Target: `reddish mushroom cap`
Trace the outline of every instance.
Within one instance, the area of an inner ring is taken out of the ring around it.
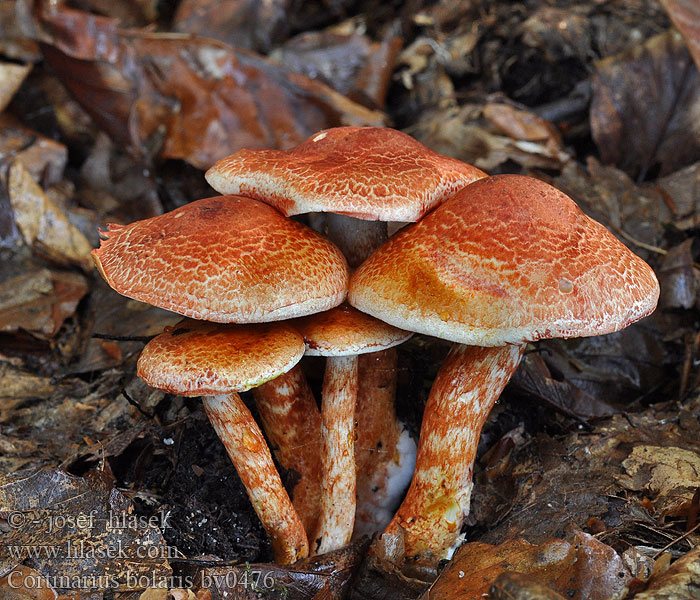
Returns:
[[[414,334],[395,327],[357,310],[346,304],[330,310],[294,320],[292,324],[302,335],[306,344],[306,354],[314,356],[348,356],[373,352],[393,347],[409,339]]]
[[[244,325],[228,325],[190,320],[185,320],[156,337],[145,346],[138,361],[138,375],[152,387],[185,396],[202,396],[244,391],[258,386],[290,370],[303,356],[305,347],[301,335],[289,325],[281,323]]]
[[[123,295],[194,318],[220,322],[265,322],[300,316],[329,309],[343,301],[347,290],[348,270],[346,260],[332,243],[308,227],[286,218],[269,206],[249,198],[234,196],[221,196],[193,202],[166,214],[125,226],[110,225],[99,248],[92,253],[101,273],[110,286]]]
[[[437,154],[402,132],[386,128],[341,127],[321,131],[294,148],[285,151],[243,149],[217,162],[205,175],[212,187],[221,193],[243,194],[273,205],[288,216],[308,212],[334,212],[368,220],[397,221],[416,221],[455,191],[486,174],[471,165]]]
[[[523,176],[503,175],[480,180],[466,187],[417,224],[400,231],[360,266],[351,279],[349,302],[356,307],[396,326],[467,344],[491,346],[548,338],[597,335],[616,331],[653,312],[660,292],[653,270],[598,223],[586,216],[567,195],[541,181]]]

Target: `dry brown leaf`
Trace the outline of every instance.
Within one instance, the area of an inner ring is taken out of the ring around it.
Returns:
[[[289,12],[291,0],[270,0],[263,2],[256,0],[183,0],[179,5],[173,21],[173,30],[212,38],[234,46],[267,53],[271,48],[284,40],[288,33],[290,25]]]
[[[286,600],[339,600],[344,597],[353,574],[362,559],[368,543],[363,541],[332,552],[302,560],[289,567],[264,564],[248,564],[244,566],[204,568],[198,572],[195,581],[200,590],[210,590],[213,600],[256,600],[260,598]]]
[[[87,280],[78,273],[54,271],[48,269],[38,268],[8,279],[0,283],[0,332],[13,333],[21,329],[41,338],[48,339],[56,335],[66,319],[73,315],[79,302],[89,291]]]
[[[61,210],[44,192],[20,161],[14,161],[9,169],[8,180],[9,199],[14,213],[14,219],[26,243],[40,254],[59,264],[71,264],[78,265],[86,271],[91,271],[94,267],[91,257],[92,246],[81,232],[72,224]]]
[[[0,0],[0,53],[8,58],[25,62],[38,62],[41,57],[37,44],[33,41],[29,39],[22,33],[17,17],[17,2],[14,0]]]
[[[509,160],[530,168],[559,169],[571,159],[561,145],[553,126],[522,107],[515,107],[496,102],[489,102],[482,105],[467,104],[460,107],[426,113],[420,122],[408,132],[433,150],[472,164],[488,172]],[[530,140],[526,138],[541,135],[543,139]]]
[[[422,600],[451,600],[455,598],[478,598],[485,594],[500,574],[512,571],[529,575],[531,580],[546,585],[567,598],[591,600],[610,600],[624,597],[630,576],[621,559],[612,548],[583,532],[576,532],[572,542],[561,539],[551,539],[539,545],[533,545],[520,538],[509,541],[497,546],[475,542],[463,545],[458,551]]]
[[[533,581],[531,577],[513,572],[505,572],[498,576],[489,590],[488,597],[491,600],[565,600],[564,596],[559,594],[546,585]]]
[[[693,239],[691,238],[669,249],[661,264],[658,275],[661,292],[659,304],[663,308],[680,308],[691,309],[695,303],[700,276],[694,267],[694,262],[691,250]]]
[[[605,225],[635,252],[648,260],[652,255],[641,246],[633,243],[624,234],[643,244],[657,246],[662,243],[665,223],[673,218],[663,191],[652,185],[637,186],[626,173],[612,166],[604,166],[590,156],[585,170],[573,161],[564,166],[561,175],[554,180],[553,184],[572,197],[581,207],[588,214]]]
[[[49,582],[42,574],[34,569],[21,565],[15,567],[0,580],[0,597],[4,600],[56,600],[58,595]]]
[[[207,168],[217,160],[242,147],[288,148],[296,145],[318,130],[339,125],[382,125],[385,115],[354,103],[325,85],[285,70],[258,55],[212,40],[184,34],[165,34],[118,29],[115,21],[59,6],[40,0],[36,8],[35,35],[43,41],[42,50],[52,69],[93,118],[119,144],[146,158],[158,153],[162,157],[184,159],[199,168]],[[91,36],[83,35],[86,28],[92,32]]]
[[[559,380],[555,379],[542,356],[535,353],[529,353],[523,358],[522,363],[510,383],[514,390],[550,404],[568,415],[585,419],[598,418],[614,414],[620,410],[601,399],[590,395],[567,379]]]
[[[700,159],[700,132],[697,125],[700,112],[700,73],[691,58],[682,38],[674,29],[649,39],[645,44],[598,62],[593,80],[594,90],[590,113],[592,133],[604,163],[613,164],[640,181],[651,174],[665,175]]]
[[[31,69],[31,65],[20,65],[12,63],[0,62],[0,113],[4,110],[28,74]]]
[[[700,452],[680,447],[665,447],[646,445],[641,445],[633,448],[631,453],[622,463],[626,473],[615,478],[626,488],[638,492],[645,491],[654,503],[657,514],[664,516],[682,516],[686,515],[694,494],[700,483]]]
[[[646,590],[634,596],[635,600],[700,600],[700,547],[696,547],[680,558],[665,571],[652,577]]]
[[[50,582],[57,581],[56,590],[103,588],[130,590],[149,587],[138,583],[145,580],[166,581],[172,572],[168,563],[169,552],[156,522],[141,521],[134,515],[132,503],[113,487],[113,480],[103,471],[92,471],[82,478],[72,476],[57,468],[0,477],[0,516],[7,524],[9,530],[0,547],[0,568],[4,571],[21,563],[42,573]]]
[[[674,25],[681,33],[685,39],[696,65],[700,70],[700,4],[695,0],[660,0],[661,4],[669,15]]]
[[[393,68],[401,46],[401,40],[395,37],[381,43],[373,42],[366,36],[358,33],[348,34],[339,34],[331,32],[307,32],[294,37],[273,53],[272,57],[284,67],[289,70],[323,82],[342,94],[371,107],[383,107]]]
[[[0,118],[0,157],[8,162],[14,159],[19,160],[30,173],[35,180],[46,186],[56,183],[61,180],[68,157],[67,149],[64,145],[27,128],[21,124],[9,114],[2,114]]]

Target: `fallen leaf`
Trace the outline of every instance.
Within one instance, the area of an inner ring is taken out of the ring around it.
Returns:
[[[92,246],[85,237],[68,219],[56,204],[52,202],[19,161],[14,161],[9,169],[7,186],[11,205],[14,212],[14,219],[26,243],[42,255],[59,264],[75,264],[87,271],[92,271],[94,267],[91,257]]]
[[[661,292],[658,305],[663,308],[680,308],[691,309],[695,303],[699,276],[696,272],[691,251],[693,239],[691,238],[669,249],[661,264],[658,275]]]
[[[684,37],[696,65],[700,70],[700,5],[693,0],[660,0],[660,2],[670,17],[674,25]]]
[[[56,335],[66,319],[73,315],[79,302],[89,292],[87,280],[78,273],[55,271],[43,268],[33,268],[24,274],[7,279],[0,283],[0,331],[12,333],[21,329],[43,339],[51,338]]]
[[[598,418],[614,414],[620,410],[600,399],[595,398],[565,379],[560,381],[554,378],[541,355],[536,353],[529,353],[523,358],[522,363],[510,382],[510,386],[519,392],[531,396],[548,403],[569,415],[587,419],[592,418]]]
[[[5,600],[56,600],[59,596],[47,579],[38,571],[22,565],[18,565],[12,569],[9,573],[0,579],[0,596]]]
[[[700,142],[696,126],[700,102],[700,73],[691,58],[682,37],[675,30],[670,30],[627,52],[604,59],[597,63],[593,81],[594,90],[590,114],[592,134],[604,163],[617,166],[639,181],[651,174],[665,175],[700,159]]]
[[[409,132],[425,145],[438,152],[464,161],[490,172],[509,160],[530,168],[558,169],[571,159],[563,148],[553,126],[523,107],[492,101],[482,104],[465,104],[458,108],[452,107],[427,113]]]
[[[318,130],[339,125],[382,125],[385,116],[355,103],[322,84],[285,70],[257,55],[213,40],[185,34],[157,33],[119,29],[115,21],[48,3],[39,3],[36,14],[37,37],[42,40],[42,51],[52,69],[98,124],[119,144],[130,148],[136,155],[147,158],[157,154],[163,157],[183,159],[201,169],[207,168],[217,160],[242,147],[265,147],[288,148],[296,145]],[[93,32],[91,36],[83,35],[86,28]]]
[[[129,500],[114,488],[112,479],[104,471],[92,471],[82,478],[72,476],[58,469],[47,469],[0,477],[0,517],[6,522],[8,531],[0,548],[0,573],[4,574],[20,563],[37,570],[60,591],[100,589],[131,590],[149,588],[147,581],[168,581],[171,571],[168,561],[169,551],[156,524],[138,519]]]
[[[286,39],[290,26],[289,12],[291,7],[290,0],[269,0],[265,2],[254,0],[183,0],[178,7],[173,20],[174,31],[190,33],[215,39],[234,46],[266,53]]]
[[[621,559],[613,549],[587,534],[579,531],[574,534],[572,541],[552,539],[535,546],[520,538],[509,541],[497,546],[475,542],[466,544],[458,549],[452,560],[426,594],[422,595],[422,600],[451,600],[455,598],[478,598],[487,593],[501,573],[514,572],[528,575],[531,580],[547,586],[569,599],[606,600],[623,598],[626,593],[626,583],[631,578]]]
[[[700,480],[700,453],[686,448],[642,445],[633,448],[631,453],[622,463],[626,474],[617,476],[617,480],[627,489],[650,494],[657,513],[663,516],[683,516],[687,513]]]
[[[0,113],[4,110],[20,86],[31,69],[31,65],[20,65],[12,63],[0,62]]]
[[[197,587],[211,591],[213,600],[256,600],[262,596],[267,599],[302,600],[320,599],[334,600],[343,598],[347,590],[347,586],[355,570],[361,561],[368,544],[366,540],[351,545],[345,548],[302,560],[288,567],[264,564],[247,564],[243,566],[204,568],[200,570],[195,578]]]
[[[0,118],[0,157],[8,162],[19,160],[29,172],[34,180],[46,186],[59,182],[63,174],[68,158],[67,148],[62,144],[44,136],[22,125],[9,114],[2,114]]]
[[[646,590],[635,595],[635,600],[700,600],[700,547],[696,547],[677,560],[665,572],[652,576]]]
[[[340,93],[371,107],[383,107],[392,72],[401,46],[401,39],[394,38],[378,43],[359,33],[341,34],[330,32],[306,32],[289,40],[272,54],[273,59],[287,69],[325,83]]]
[[[175,325],[182,318],[176,314],[117,294],[101,279],[96,279],[90,295],[87,310],[90,326],[87,332],[88,339],[77,364],[71,366],[70,373],[79,373],[109,368],[120,364],[129,357],[139,353],[148,337],[161,333],[166,326]],[[120,349],[119,356],[103,346],[103,339],[93,338],[94,333],[115,336]]]
[[[573,161],[565,165],[560,176],[554,179],[553,184],[572,197],[586,213],[606,226],[624,243],[636,253],[648,260],[653,255],[642,244],[657,246],[662,243],[664,231],[663,224],[671,220],[673,216],[663,192],[654,185],[636,185],[626,172],[614,167],[602,165],[592,157],[588,157],[586,170]]]
[[[529,576],[514,572],[508,571],[499,575],[489,589],[488,596],[489,600],[565,600],[564,596],[559,594],[546,585],[535,581]]]

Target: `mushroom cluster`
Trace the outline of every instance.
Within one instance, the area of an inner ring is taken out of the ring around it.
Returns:
[[[210,184],[224,196],[196,201],[173,212],[126,226],[110,226],[94,256],[103,277],[117,292],[191,317],[148,343],[139,361],[138,372],[150,385],[178,394],[203,396],[206,413],[222,440],[271,539],[277,560],[285,563],[346,545],[354,532],[403,533],[407,558],[429,566],[448,556],[461,541],[460,529],[469,509],[473,463],[481,428],[498,396],[517,367],[527,342],[545,338],[597,335],[618,330],[654,311],[659,287],[652,270],[599,224],[584,215],[567,195],[536,179],[520,176],[489,176],[469,165],[435,154],[405,134],[390,129],[345,127],[322,131],[292,150],[241,150],[217,163],[205,174]],[[397,419],[394,409],[396,347],[414,332],[439,337],[455,343],[434,382],[424,414],[418,448]],[[289,500],[262,434],[238,393],[252,388],[263,426],[280,465],[299,474]],[[298,362],[304,354],[327,356],[320,413]],[[307,212],[323,212],[329,239],[286,217]],[[387,239],[386,221],[416,221]]]

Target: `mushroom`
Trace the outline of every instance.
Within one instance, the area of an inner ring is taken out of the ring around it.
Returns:
[[[271,204],[289,216],[316,211],[327,213],[328,236],[342,249],[351,267],[359,266],[387,237],[387,221],[416,221],[457,190],[487,174],[473,166],[433,152],[406,134],[390,128],[340,127],[318,132],[296,147],[286,151],[243,149],[217,162],[205,175],[213,188],[222,193],[241,193]],[[358,473],[358,505],[361,522],[360,530],[371,533],[375,525],[380,530],[387,511],[402,494],[401,482],[406,480],[405,471],[396,470],[396,464],[409,464],[410,460],[400,457],[412,454],[415,445],[396,417],[393,398],[387,399],[386,388],[372,387],[373,381],[382,383],[396,375],[386,371],[381,375],[375,358],[362,356],[359,365],[369,376],[362,379],[358,409],[360,448],[382,447],[382,453],[369,460],[361,460]],[[383,425],[366,429],[370,420],[363,413],[369,411],[374,423]],[[397,359],[388,357],[379,368],[385,369]],[[369,432],[379,435],[372,439]]]
[[[356,493],[356,476],[354,432],[355,413],[358,385],[358,355],[394,347],[411,337],[412,333],[403,331],[360,312],[347,305],[342,305],[331,310],[294,320],[293,325],[300,331],[307,346],[306,355],[327,356],[322,395],[321,430],[321,446],[322,478],[320,512],[317,527],[312,539],[312,550],[319,554],[345,546],[351,539],[355,515]]]
[[[297,475],[290,489],[294,506],[302,521],[306,532],[315,532],[318,519],[321,493],[321,465],[320,446],[321,416],[314,397],[301,367],[297,365],[286,373],[254,389],[253,393],[264,430],[278,462],[287,470]]]
[[[346,296],[348,273],[347,261],[332,243],[307,227],[286,218],[271,207],[252,199],[236,196],[223,196],[196,201],[166,214],[125,226],[112,225],[104,232],[101,247],[92,254],[104,279],[119,293],[193,318],[236,323],[267,322],[304,315],[337,306]]]
[[[202,396],[205,410],[213,426],[224,445],[245,487],[253,506],[270,538],[276,559],[285,565],[308,555],[308,542],[304,528],[283,486],[262,433],[238,393],[254,388],[287,372],[302,358],[305,347],[301,335],[287,324],[277,323],[250,325],[226,325],[200,321],[185,320],[146,343],[138,361],[137,374],[154,388],[185,396]]]
[[[460,539],[460,529],[469,509],[472,467],[480,430],[494,402],[516,368],[526,342],[549,338],[599,335],[616,331],[652,313],[656,305],[660,288],[652,270],[601,225],[583,214],[569,197],[544,182],[525,176],[502,175],[479,180],[458,192],[420,222],[401,231],[381,247],[352,275],[348,301],[359,309],[396,326],[456,342],[433,385],[424,414],[414,476],[405,498],[385,533],[404,531],[406,555],[428,566],[450,556]]]
[[[168,213],[125,226],[110,224],[106,232],[101,232],[102,244],[92,254],[100,272],[109,285],[121,294],[192,318],[220,322],[250,323],[267,322],[296,317],[330,309],[343,301],[347,292],[348,270],[346,261],[338,249],[324,237],[305,226],[285,217],[266,204],[240,196],[219,196],[193,202]]]

